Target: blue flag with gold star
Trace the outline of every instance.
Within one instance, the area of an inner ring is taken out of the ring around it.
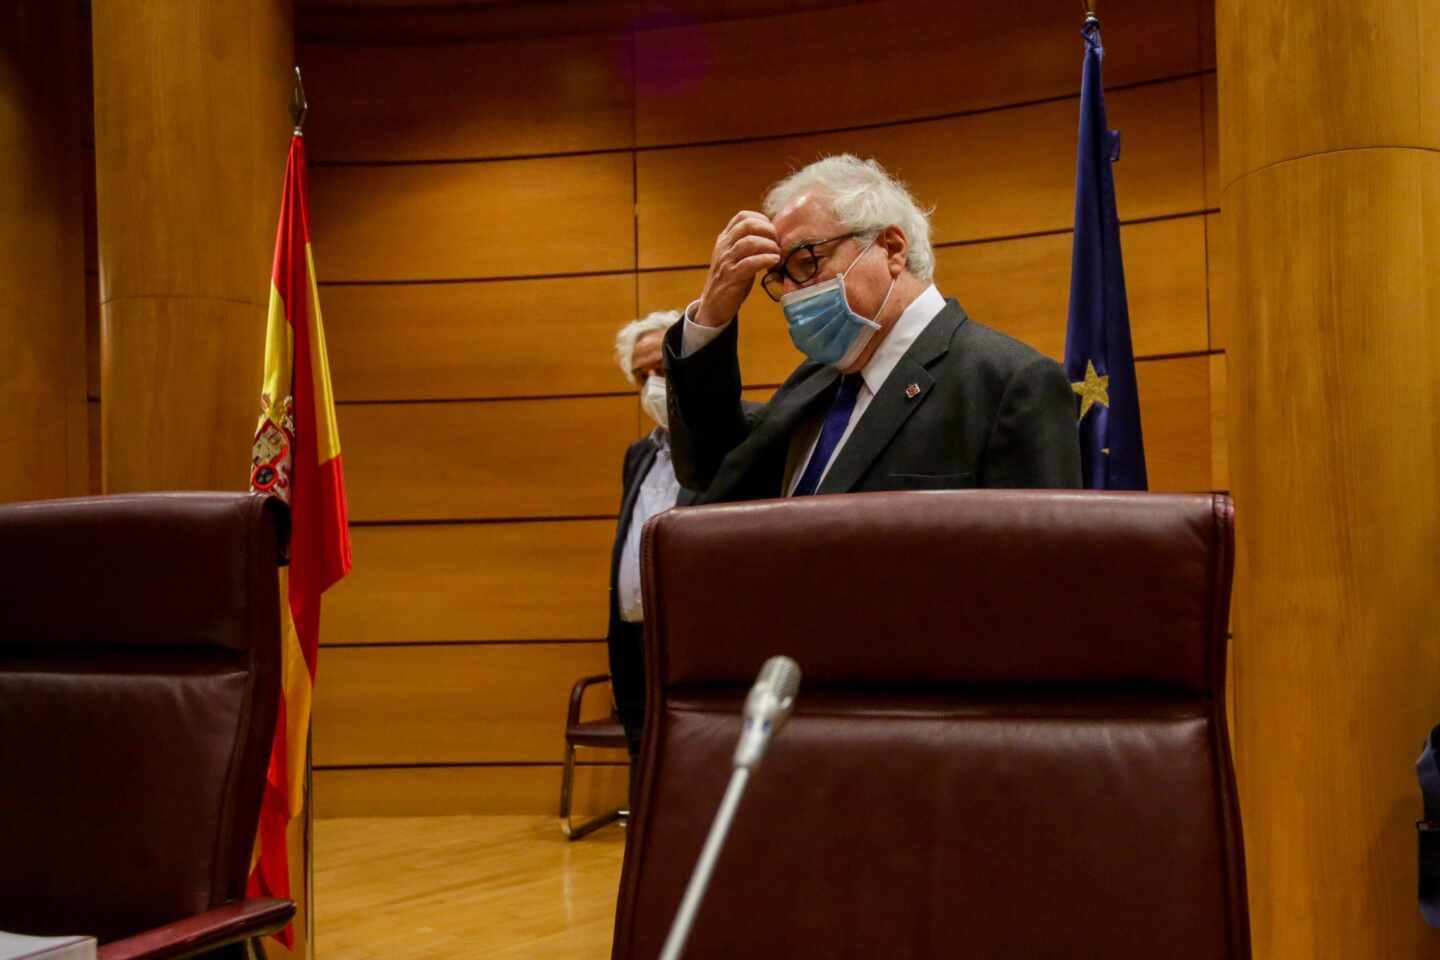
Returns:
[[[1084,487],[1091,489],[1147,490],[1140,410],[1130,332],[1112,164],[1119,156],[1120,133],[1108,129],[1101,76],[1103,53],[1098,22],[1091,17],[1082,31],[1086,45],[1081,95],[1072,268],[1064,368],[1076,394]]]

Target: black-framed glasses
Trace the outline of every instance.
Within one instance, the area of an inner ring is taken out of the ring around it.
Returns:
[[[810,281],[818,274],[822,257],[816,253],[816,248],[856,237],[860,233],[852,232],[845,235],[803,243],[794,248],[778,266],[766,272],[762,279],[761,284],[766,293],[772,300],[779,302],[784,294],[784,282],[786,278],[800,286]]]

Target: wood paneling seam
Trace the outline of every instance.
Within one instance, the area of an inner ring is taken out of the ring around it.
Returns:
[[[1274,161],[1247,172],[1222,185],[1222,194],[1241,181],[1278,166],[1326,156],[1372,151],[1379,152],[1416,152],[1440,154],[1440,148],[1411,145],[1376,144],[1359,147],[1338,148],[1312,152]],[[1223,208],[1223,203],[1221,207],[1213,211],[1219,213]]]
[[[101,299],[99,304],[104,305],[129,301],[151,301],[155,300],[176,301],[194,301],[212,303],[224,303],[243,306],[258,306],[260,301],[220,297],[215,297],[179,294],[136,294]]]
[[[739,145],[843,134],[933,123],[1079,100],[1079,93],[1060,95],[960,111],[847,126],[809,129],[743,137],[581,150],[449,158],[390,160],[312,160],[310,168],[425,166],[496,163],[654,152]],[[1108,94],[1201,78],[1215,73],[1215,69],[1204,69],[1104,88]]]
[[[413,286],[521,282],[626,276],[708,269],[708,263],[637,267],[626,269],[548,274],[461,277],[389,279],[339,279],[317,280],[318,287]],[[1064,235],[1072,233],[1074,228],[1055,228],[1021,233],[993,235],[959,240],[932,242],[932,249],[945,249]],[[1120,226],[1132,226],[1197,217],[1220,213],[1220,207],[1195,209],[1120,220]]]

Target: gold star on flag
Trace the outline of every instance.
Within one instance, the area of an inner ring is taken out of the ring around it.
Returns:
[[[1084,380],[1071,383],[1074,392],[1081,397],[1081,408],[1079,417],[1081,421],[1096,402],[1108,408],[1109,404],[1108,389],[1109,376],[1098,376],[1092,361],[1087,361]]]

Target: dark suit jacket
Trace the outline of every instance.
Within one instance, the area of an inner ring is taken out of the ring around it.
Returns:
[[[655,461],[658,448],[654,440],[648,436],[630,445],[625,454],[622,470],[622,496],[611,560],[610,579],[609,624],[607,635],[613,689],[617,707],[629,738],[632,755],[638,749],[644,701],[643,624],[626,622],[619,616],[618,579],[623,551],[642,483]],[[681,487],[675,506],[690,506],[696,499],[694,491]]]
[[[1028,488],[1071,488],[1081,486],[1075,395],[1060,365],[1022,343],[971,320],[956,301],[950,299],[900,360],[834,460],[817,493],[981,487]],[[665,342],[673,452],[678,479],[685,486],[702,491],[699,503],[782,497],[782,485],[814,437],[839,382],[835,368],[808,361],[802,363],[764,406],[748,412],[741,406],[737,318],[716,339],[689,357],[680,357],[683,321],[667,331]]]

